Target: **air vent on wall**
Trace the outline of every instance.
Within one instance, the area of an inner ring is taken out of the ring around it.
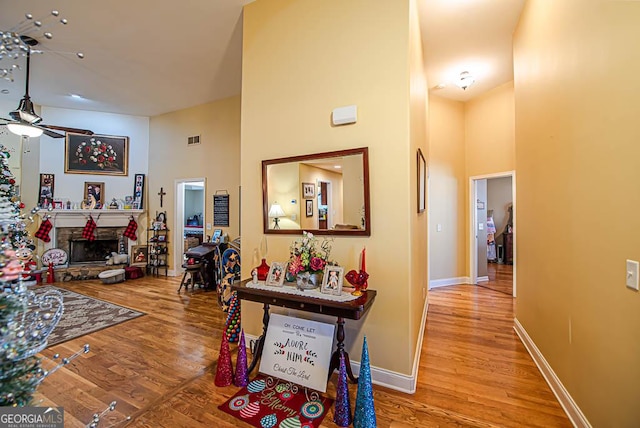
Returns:
[[[188,146],[191,146],[200,144],[200,136],[198,135],[194,136],[192,136],[188,137]]]

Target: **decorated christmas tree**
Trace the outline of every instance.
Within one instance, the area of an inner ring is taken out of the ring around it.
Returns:
[[[0,406],[16,405],[21,406],[29,405],[36,388],[45,376],[45,372],[41,369],[40,361],[35,355],[46,347],[47,337],[62,315],[62,296],[55,292],[38,295],[29,292],[22,278],[23,266],[17,256],[16,250],[27,245],[27,234],[24,220],[20,216],[20,210],[23,206],[16,196],[15,180],[8,167],[9,152],[0,145]],[[38,307],[38,310],[28,310],[32,307]]]

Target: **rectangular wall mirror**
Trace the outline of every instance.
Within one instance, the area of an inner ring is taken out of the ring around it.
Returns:
[[[341,235],[370,236],[370,207],[368,147],[267,160],[262,161],[263,209],[263,226],[265,234],[300,234],[305,231],[320,235]]]

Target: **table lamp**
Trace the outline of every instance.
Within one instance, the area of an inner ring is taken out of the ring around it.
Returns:
[[[281,206],[276,202],[271,205],[268,215],[268,216],[274,219],[274,229],[280,229],[279,224],[279,217],[285,216],[285,214]]]

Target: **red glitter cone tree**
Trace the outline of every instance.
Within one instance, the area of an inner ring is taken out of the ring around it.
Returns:
[[[222,337],[222,342],[218,359],[215,381],[215,385],[219,387],[223,387],[231,385],[233,380],[233,370],[229,345],[226,333],[223,332]]]

